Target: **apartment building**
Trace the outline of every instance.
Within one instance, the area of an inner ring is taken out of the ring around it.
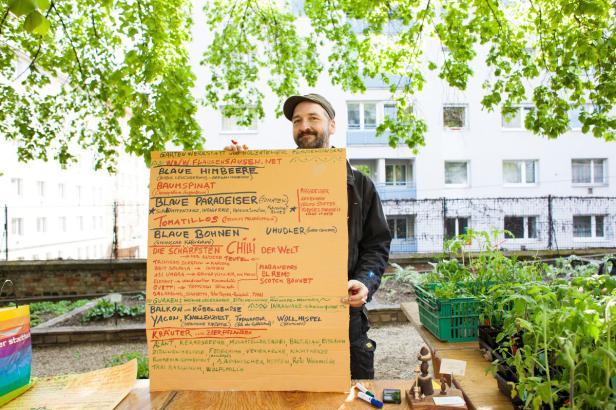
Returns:
[[[415,154],[406,146],[390,147],[388,135],[376,136],[376,128],[386,117],[395,118],[395,109],[390,92],[381,82],[368,79],[366,93],[352,94],[332,85],[323,75],[315,88],[302,87],[300,93],[317,92],[327,97],[335,107],[337,130],[331,141],[335,147],[346,147],[349,163],[372,177],[380,194],[394,240],[392,246],[393,254],[442,251],[444,241],[471,228],[478,230],[508,230],[514,237],[499,237],[499,245],[507,249],[549,249],[600,247],[613,247],[616,239],[616,145],[582,133],[576,112],[570,112],[571,130],[557,139],[549,139],[535,135],[524,129],[524,117],[533,109],[531,100],[519,106],[515,115],[504,117],[498,112],[487,112],[481,107],[482,83],[491,74],[481,60],[484,51],[480,50],[466,91],[452,88],[438,78],[436,72],[426,71],[427,83],[411,103],[416,114],[427,122],[426,144]],[[275,118],[277,99],[272,96],[263,78],[266,117],[246,127],[239,127],[233,118],[222,118],[218,111],[202,109],[199,118],[207,134],[206,149],[220,149],[234,139],[255,149],[292,148],[291,126],[285,118]],[[446,53],[434,38],[424,44],[427,60],[440,62]],[[204,70],[196,63],[203,50],[203,44],[193,44],[191,51],[197,70]],[[202,89],[204,73],[200,72],[198,89]]]
[[[0,141],[0,190],[3,194],[0,199],[2,228],[0,235],[0,256],[4,260],[95,259],[107,259],[115,257],[114,251],[121,257],[136,257],[145,255],[147,224],[146,206],[137,204],[147,204],[147,169],[141,159],[125,157],[121,161],[116,175],[110,175],[105,171],[94,171],[92,162],[84,152],[79,161],[63,169],[55,162],[32,161],[27,163],[17,162],[16,145],[7,141]]]

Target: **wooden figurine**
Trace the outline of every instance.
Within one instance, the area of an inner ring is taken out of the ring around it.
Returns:
[[[432,395],[434,391],[432,383],[432,378],[429,374],[429,361],[431,360],[432,356],[428,348],[424,345],[421,349],[417,357],[421,361],[420,368],[421,374],[417,378],[417,384],[420,388],[422,394],[426,396]]]
[[[443,376],[440,380],[441,386],[440,395],[447,395],[447,383],[445,378]]]

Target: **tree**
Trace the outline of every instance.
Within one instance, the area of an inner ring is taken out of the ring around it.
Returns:
[[[424,144],[427,125],[411,110],[415,94],[422,89],[429,68],[452,86],[465,89],[480,45],[488,50],[485,63],[493,72],[485,83],[484,108],[512,114],[516,105],[531,98],[536,108],[524,117],[527,129],[553,139],[568,130],[567,111],[578,108],[583,131],[608,141],[614,140],[616,85],[615,3],[603,0],[290,0],[304,11],[311,27],[301,31],[296,13],[282,0],[206,0],[204,9],[209,30],[215,34],[202,62],[209,77],[204,102],[227,116],[236,116],[244,126],[264,114],[260,79],[266,77],[268,86],[281,101],[297,91],[303,79],[312,87],[321,73],[327,72],[332,83],[352,92],[364,92],[366,78],[378,78],[388,85],[397,108],[396,119],[388,118],[376,129],[381,134],[388,129],[391,146],[403,143],[414,149]],[[162,150],[168,141],[185,149],[201,149],[203,138],[195,118],[198,104],[192,93],[195,83],[186,48],[191,39],[191,6],[189,0],[0,0],[0,134],[17,143],[20,160],[53,158],[65,165],[73,160],[75,145],[89,150],[96,155],[96,167],[113,168],[119,147],[148,159],[150,150]],[[421,43],[428,36],[435,36],[448,51],[443,64],[426,61]],[[127,121],[128,135],[122,134],[123,122]]]
[[[74,160],[76,146],[94,153],[97,168],[113,169],[119,148],[124,145],[125,151],[149,158],[150,150],[161,150],[168,141],[187,149],[200,149],[202,140],[200,129],[195,119],[197,107],[191,92],[196,79],[190,67],[186,44],[190,41],[191,13],[190,1],[181,0],[61,0],[0,0],[0,135],[17,143],[19,159],[23,161],[52,158],[64,165]],[[128,125],[127,138],[121,131]]]
[[[484,63],[491,69],[491,76],[484,84],[485,94],[481,104],[488,110],[500,109],[504,115],[514,114],[517,105],[531,99],[535,107],[525,118],[525,127],[537,134],[554,139],[568,130],[568,111],[578,109],[582,130],[606,141],[613,141],[615,128],[616,72],[615,3],[605,0],[391,0],[317,0],[293,1],[293,6],[302,5],[311,28],[302,33],[292,9],[287,5],[255,0],[214,0],[207,3],[205,11],[214,40],[205,54],[204,63],[211,74],[207,88],[207,102],[214,107],[223,102],[228,114],[240,116],[247,124],[256,116],[262,116],[263,93],[257,81],[262,73],[269,73],[268,85],[281,100],[296,92],[300,80],[304,79],[309,86],[314,86],[319,75],[326,70],[332,82],[351,92],[364,92],[366,78],[377,78],[389,86],[397,108],[396,120],[388,118],[376,129],[379,134],[390,130],[389,142],[393,147],[402,142],[415,149],[423,144],[427,124],[410,109],[415,94],[425,85],[427,70],[438,70],[439,77],[455,88],[464,89],[473,73],[472,66],[479,46],[488,49]],[[448,51],[441,65],[424,59],[422,41],[428,36],[435,36]]]

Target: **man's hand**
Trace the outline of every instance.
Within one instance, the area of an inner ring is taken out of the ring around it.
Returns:
[[[234,142],[232,145],[226,146],[224,148],[225,151],[229,151],[238,152],[246,151],[249,149],[247,145],[245,144],[239,145],[241,144],[236,143],[233,141]]]
[[[369,291],[367,287],[361,282],[357,280],[348,280],[348,297],[342,299],[342,303],[348,303],[352,307],[362,307],[366,303],[368,296]]]

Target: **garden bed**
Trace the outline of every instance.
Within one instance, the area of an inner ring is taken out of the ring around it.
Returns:
[[[128,325],[145,324],[145,297],[141,294],[123,294],[120,302],[111,302],[109,297],[99,299],[88,309],[75,311],[63,320],[55,323],[51,327],[114,327]]]

